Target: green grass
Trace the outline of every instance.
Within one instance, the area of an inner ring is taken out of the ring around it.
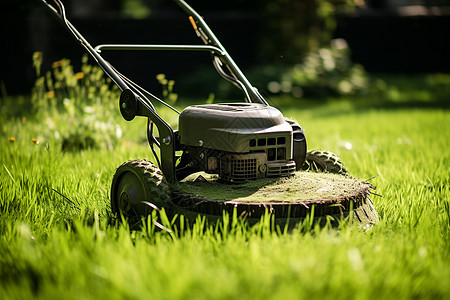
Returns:
[[[130,123],[120,120],[118,111],[111,121],[122,128],[123,136],[115,142],[112,150],[105,146],[79,151],[61,152],[61,139],[55,138],[55,129],[45,126],[46,119],[28,112],[20,113],[12,99],[2,99],[2,112],[14,107],[18,112],[0,120],[0,296],[4,299],[205,299],[407,299],[450,299],[450,151],[450,116],[446,98],[425,106],[414,106],[351,101],[283,104],[284,115],[296,118],[305,130],[309,149],[326,149],[335,152],[345,163],[350,173],[359,179],[370,179],[377,188],[372,200],[381,218],[380,223],[368,231],[352,226],[343,225],[338,228],[317,228],[287,232],[272,229],[268,217],[252,228],[233,218],[208,226],[201,220],[190,226],[179,219],[172,224],[163,218],[157,219],[173,231],[156,230],[150,221],[139,231],[130,230],[125,224],[115,224],[110,216],[109,189],[114,169],[124,161],[134,158],[152,158],[145,142],[145,122],[138,120]],[[55,125],[66,126],[61,116]],[[58,114],[67,116],[60,108]],[[36,137],[40,143],[31,142]]]

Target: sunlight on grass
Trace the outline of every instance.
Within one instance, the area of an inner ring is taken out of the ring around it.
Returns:
[[[377,299],[396,298],[444,299],[450,297],[450,189],[450,154],[448,150],[450,138],[450,115],[447,109],[433,108],[426,109],[370,106],[348,101],[312,104],[304,108],[297,105],[283,105],[283,112],[287,116],[296,118],[305,130],[309,149],[329,149],[339,155],[352,176],[369,181],[377,187],[372,200],[381,217],[381,222],[368,231],[345,223],[337,228],[314,226],[306,221],[295,229],[277,228],[268,216],[252,227],[234,216],[224,216],[220,222],[209,224],[202,218],[193,223],[180,215],[172,220],[156,212],[143,223],[140,230],[134,230],[111,215],[109,197],[111,180],[116,167],[124,161],[134,158],[153,159],[146,143],[145,120],[141,119],[129,123],[121,120],[116,104],[104,107],[101,113],[114,126],[119,125],[123,136],[111,140],[111,146],[62,151],[62,139],[54,138],[54,127],[64,136],[72,112],[60,101],[53,104],[55,109],[47,112],[55,127],[46,126],[47,119],[34,115],[33,110],[14,113],[17,99],[3,99],[3,111],[9,111],[7,118],[0,120],[0,291],[1,299],[58,298],[89,299],[278,299],[282,298],[305,299]],[[59,96],[55,89],[55,98],[62,102],[64,97],[73,101],[74,116],[87,118],[86,106],[98,109],[90,100]],[[48,103],[52,103],[53,96],[42,92]],[[160,110],[171,121],[174,117],[168,111]],[[169,230],[159,230],[154,220]],[[86,80],[88,72],[84,70],[84,77],[77,80]],[[113,131],[98,132],[116,135]]]

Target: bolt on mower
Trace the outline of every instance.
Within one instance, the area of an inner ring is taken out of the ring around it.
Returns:
[[[91,56],[120,89],[119,109],[124,119],[131,122],[136,116],[147,118],[147,135],[150,148],[155,158],[155,163],[142,159],[129,160],[118,167],[113,177],[111,189],[111,208],[115,214],[127,217],[146,216],[154,209],[163,208],[167,211],[190,216],[205,215],[220,218],[224,211],[237,211],[239,215],[258,219],[268,210],[280,219],[303,219],[310,213],[312,205],[316,207],[315,216],[342,216],[352,208],[362,223],[374,223],[379,219],[369,197],[372,185],[349,177],[345,168],[338,157],[327,151],[308,151],[304,132],[297,121],[284,117],[282,113],[267,102],[245,76],[201,16],[183,0],[173,0],[187,15],[195,33],[203,43],[199,45],[113,44],[104,44],[93,47],[69,21],[63,3],[59,0],[53,0],[53,6],[45,0],[40,0]],[[219,74],[242,91],[245,102],[239,103],[205,104],[188,106],[180,112],[162,100],[147,91],[120,73],[101,56],[103,51],[134,51],[138,50],[179,51],[202,51],[211,53],[213,65]],[[265,202],[261,197],[246,201],[226,197],[221,191],[247,188],[250,182],[262,182],[262,189],[267,188],[263,185],[278,185],[272,192],[277,198]],[[157,112],[155,103],[165,105],[178,114],[178,130],[174,130]],[[213,196],[190,193],[189,184],[202,188],[202,184],[212,184],[217,193]],[[287,192],[292,191],[292,184],[303,196],[310,190],[317,191],[308,198],[286,199]],[[193,183],[185,180],[198,172],[216,175],[209,180],[200,174]],[[352,190],[352,186],[355,193],[338,196],[330,192],[341,189]],[[323,172],[320,178],[302,178],[304,173],[314,174],[310,170]],[[346,181],[347,186],[333,186],[339,176],[340,181]],[[188,190],[179,187],[184,182]],[[155,137],[155,126],[160,136]],[[160,156],[155,147],[159,148]]]

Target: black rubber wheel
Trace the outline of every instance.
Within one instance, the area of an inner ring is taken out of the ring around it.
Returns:
[[[349,175],[345,167],[341,161],[339,157],[338,157],[333,153],[329,151],[319,150],[314,150],[310,151],[306,154],[306,161],[303,166],[303,170],[307,170],[309,171],[330,173],[344,175]]]
[[[160,208],[167,206],[170,201],[170,189],[161,170],[152,163],[142,159],[136,159],[125,162],[117,168],[113,178],[111,189],[111,208],[113,213],[117,215],[121,213],[126,217],[139,217],[148,215],[155,207]]]

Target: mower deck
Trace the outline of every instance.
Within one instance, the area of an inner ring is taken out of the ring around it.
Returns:
[[[275,216],[276,221],[284,222],[288,219],[293,222],[298,222],[314,213],[314,218],[324,222],[331,216],[331,223],[337,223],[342,219],[351,215],[355,221],[364,226],[378,223],[378,215],[370,199],[371,190],[376,189],[371,184],[351,177],[333,174],[309,172],[298,172],[293,176],[284,178],[262,179],[239,184],[232,184],[221,181],[217,176],[200,172],[191,175],[182,181],[171,186],[172,194],[172,201],[175,205],[176,212],[194,216],[199,214],[206,215],[210,218],[221,218],[224,210],[232,214],[235,209],[239,216],[244,216],[250,221],[257,221],[268,211]]]

